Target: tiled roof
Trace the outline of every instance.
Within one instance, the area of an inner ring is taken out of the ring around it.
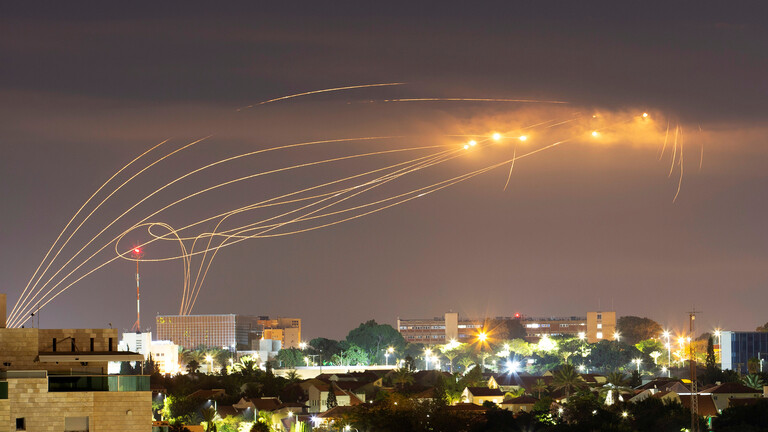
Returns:
[[[706,392],[716,394],[726,394],[749,393],[763,393],[760,391],[736,382],[727,382],[711,388]]]
[[[451,411],[460,411],[467,412],[465,411],[478,412],[485,412],[486,408],[476,404],[470,403],[459,403],[445,407],[446,410]]]
[[[717,416],[718,412],[713,400],[711,396],[705,395],[698,395],[698,404],[699,408],[698,411],[699,415],[704,416]],[[685,408],[690,409],[691,403],[691,395],[679,395],[682,404]]]
[[[213,389],[209,390],[198,390],[190,394],[189,397],[204,399],[209,399],[214,398],[218,396],[222,396],[226,395],[225,390],[223,389]]]
[[[504,405],[509,404],[513,405],[528,404],[535,404],[539,400],[535,398],[530,396],[524,395],[519,397],[511,399],[504,400],[502,403]]]
[[[504,394],[498,389],[493,389],[486,387],[467,387],[467,389],[472,395],[476,397],[489,396],[503,396]]]
[[[337,406],[324,412],[316,415],[319,418],[339,418],[353,410],[355,408],[352,406]]]

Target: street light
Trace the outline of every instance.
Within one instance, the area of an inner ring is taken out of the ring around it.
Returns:
[[[432,353],[431,349],[426,349],[425,352],[425,370],[429,370],[429,360]]]
[[[308,356],[305,356],[304,359],[307,367],[309,367],[309,363],[310,359]]]
[[[578,334],[578,338],[582,341],[584,341],[586,337],[586,336],[585,332],[579,332]]]
[[[299,344],[298,344],[300,349],[302,350],[306,349],[307,345],[307,343],[305,342],[299,342]]]
[[[670,332],[666,330],[662,333],[666,340],[666,347],[668,350],[668,359],[666,371],[668,372],[668,377],[671,377],[671,371],[669,370],[671,367],[671,349],[670,336]]]
[[[212,362],[213,364],[213,359],[212,355],[208,354],[205,358],[206,361],[209,362],[209,373],[212,374],[213,372],[213,367]]]
[[[394,352],[394,348],[389,346],[385,352],[386,365],[388,366],[388,359],[390,355]]]
[[[619,341],[621,336],[621,334],[617,331],[615,332],[614,332],[613,336],[614,340]]]
[[[631,361],[634,363],[636,363],[637,367],[637,372],[640,373],[640,366],[642,362],[642,359],[640,358],[636,358]]]

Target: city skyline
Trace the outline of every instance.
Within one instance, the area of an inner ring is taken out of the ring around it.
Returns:
[[[516,163],[510,178],[508,166],[377,214],[317,231],[245,242],[223,249],[213,263],[192,314],[234,313],[302,318],[306,336],[338,338],[368,318],[395,326],[396,319],[440,316],[451,309],[466,317],[583,315],[598,310],[648,317],[670,327],[684,328],[689,310],[700,309],[697,334],[717,328],[750,331],[768,321],[764,314],[768,238],[761,217],[766,211],[766,101],[764,49],[768,35],[755,12],[727,10],[710,1],[691,11],[681,5],[664,5],[664,15],[650,4],[641,10],[623,4],[611,9],[486,3],[467,9],[450,1],[437,11],[423,5],[409,7],[405,17],[378,6],[245,9],[230,6],[209,12],[193,7],[126,10],[105,4],[75,13],[62,7],[40,10],[18,5],[3,5],[1,54],[12,66],[0,71],[0,111],[7,121],[0,131],[4,155],[0,162],[2,247],[0,266],[9,312],[53,241],[82,203],[114,172],[147,149],[168,138],[167,152],[210,135],[197,147],[142,179],[88,228],[95,230],[155,184],[220,157],[302,141],[379,136],[409,137],[376,149],[419,144],[464,145],[469,134],[487,140],[498,130],[511,142],[524,124],[575,114],[633,118],[648,113],[656,131],[647,140],[636,130],[605,145],[591,145],[588,137]],[[42,328],[129,327],[135,320],[135,263],[120,259],[80,281],[41,311]],[[182,264],[175,262],[141,263],[143,328],[151,325],[156,314],[176,314],[182,293]],[[175,225],[210,209],[228,209],[232,195],[292,190],[327,179],[330,170],[310,170],[196,203],[165,221]],[[666,121],[683,128],[685,175],[661,150]],[[417,181],[437,181],[513,154],[511,148],[424,174]],[[375,83],[400,83],[404,85],[320,93],[241,110],[258,102],[309,91]],[[382,102],[410,98],[526,99],[569,102],[561,105],[478,101]],[[264,158],[263,167],[289,164],[289,157]],[[362,163],[338,170],[372,169],[376,166]],[[534,132],[525,145],[543,146]],[[322,159],[323,150],[311,149],[303,153]],[[178,194],[193,192],[197,183],[180,188]],[[227,172],[217,170],[210,179],[226,179]]]

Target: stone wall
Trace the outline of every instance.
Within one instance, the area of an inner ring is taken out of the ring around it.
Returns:
[[[64,432],[65,417],[89,417],[89,431],[150,432],[152,423],[151,410],[151,392],[48,392],[47,379],[8,379],[9,385],[9,398],[5,409],[0,402],[0,431],[14,431],[16,418],[25,418],[27,432]]]

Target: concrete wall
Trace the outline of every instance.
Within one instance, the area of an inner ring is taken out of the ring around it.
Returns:
[[[453,340],[457,340],[457,342],[459,338],[458,331],[458,313],[454,312],[445,313],[445,342],[447,343]]]
[[[9,379],[9,396],[6,409],[0,403],[0,431],[14,431],[16,418],[25,418],[27,432],[64,432],[65,417],[89,417],[89,431],[151,432],[151,392],[48,392],[48,379],[34,379],[30,378],[16,379]]]

